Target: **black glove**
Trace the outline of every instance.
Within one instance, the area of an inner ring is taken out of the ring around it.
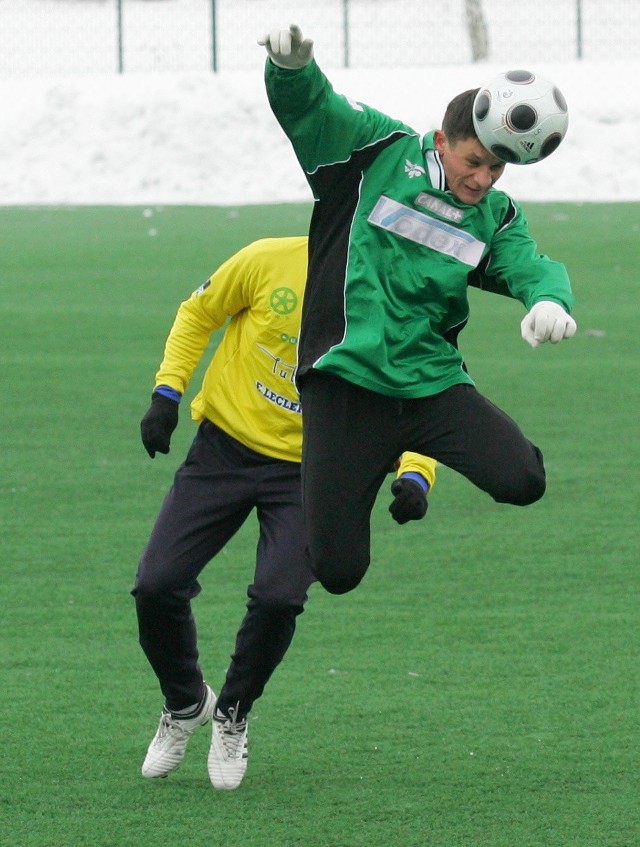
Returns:
[[[152,395],[152,402],[149,409],[142,419],[140,425],[142,442],[150,457],[154,459],[156,452],[169,454],[171,436],[178,423],[178,411],[179,403],[159,393],[154,391]]]
[[[391,492],[395,497],[389,508],[390,513],[396,522],[401,525],[411,520],[418,520],[424,517],[428,508],[427,494],[417,481],[400,477],[391,484]]]

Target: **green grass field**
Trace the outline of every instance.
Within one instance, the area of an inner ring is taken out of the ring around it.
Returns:
[[[531,226],[542,251],[567,262],[577,297],[578,335],[569,343],[532,350],[519,339],[520,304],[472,291],[472,319],[460,342],[479,388],[518,420],[545,454],[549,488],[544,500],[524,510],[498,505],[443,467],[425,521],[398,528],[387,515],[388,489],[382,491],[374,514],[372,567],[359,590],[338,599],[314,588],[291,651],[252,712],[249,773],[238,792],[214,792],[205,773],[209,731],[194,735],[184,766],[167,780],[145,781],[138,771],[161,708],[159,689],[138,645],[131,588],[137,560],[166,489],[195,432],[185,407],[170,455],[150,462],[139,440],[139,425],[177,306],[226,257],[257,236],[305,233],[309,207],[156,208],[150,217],[135,208],[0,208],[1,469],[2,571],[2,689],[5,713],[0,786],[0,842],[8,847],[277,847],[636,847],[640,841],[638,754],[640,723],[637,505],[640,497],[637,293],[640,204],[606,205],[527,205]],[[204,591],[195,603],[204,671],[214,689],[221,684],[253,569],[256,527],[251,520],[202,576]]]

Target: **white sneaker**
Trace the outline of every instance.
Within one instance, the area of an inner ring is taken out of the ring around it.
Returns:
[[[201,711],[196,717],[189,719],[181,719],[173,717],[168,711],[163,710],[157,731],[149,746],[141,771],[143,776],[151,778],[160,777],[165,777],[180,766],[184,758],[186,747],[190,737],[197,728],[207,723],[212,716],[216,700],[216,695],[210,687],[205,684],[205,700]]]
[[[247,768],[248,746],[248,726],[247,719],[238,721],[233,707],[229,717],[218,712],[213,716],[212,725],[212,739],[208,757],[208,771],[211,782],[215,788],[229,790],[237,788],[242,782]]]

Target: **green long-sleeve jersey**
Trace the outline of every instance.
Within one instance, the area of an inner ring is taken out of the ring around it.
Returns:
[[[300,70],[284,70],[266,60],[266,87],[272,110],[291,142],[316,199],[310,229],[309,266],[298,355],[298,379],[313,368],[329,372],[384,395],[408,398],[434,395],[457,383],[472,383],[457,345],[457,336],[469,317],[468,286],[473,285],[518,299],[528,310],[539,300],[553,300],[569,311],[574,302],[565,266],[539,254],[521,207],[506,194],[493,188],[476,206],[459,202],[447,188],[444,170],[431,133],[421,136],[410,127],[368,106],[337,94],[314,60]]]

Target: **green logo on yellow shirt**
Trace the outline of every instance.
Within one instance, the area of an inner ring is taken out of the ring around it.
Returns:
[[[271,294],[270,299],[270,305],[274,312],[280,315],[286,315],[292,313],[296,308],[298,304],[298,296],[292,289],[285,287],[276,288]]]

